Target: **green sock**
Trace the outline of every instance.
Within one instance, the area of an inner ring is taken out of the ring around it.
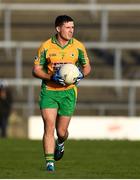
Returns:
[[[45,158],[47,163],[50,162],[54,162],[54,154],[45,154]]]

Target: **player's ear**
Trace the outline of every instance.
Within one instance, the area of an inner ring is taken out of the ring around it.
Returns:
[[[57,33],[58,32],[60,32],[60,27],[58,25],[56,28]]]

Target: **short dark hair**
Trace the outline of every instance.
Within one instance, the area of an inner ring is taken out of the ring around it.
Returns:
[[[61,16],[57,16],[55,20],[55,27],[63,25],[63,23],[73,21],[74,23],[74,21],[70,16],[64,15],[59,15]]]

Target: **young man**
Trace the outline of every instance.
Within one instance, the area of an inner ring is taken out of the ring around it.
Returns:
[[[68,137],[68,128],[70,121],[71,117],[73,114],[75,109],[77,94],[77,88],[76,86],[81,79],[90,73],[91,68],[90,65],[85,48],[82,43],[77,40],[73,38],[74,28],[74,22],[72,18],[66,15],[61,15],[56,18],[55,23],[55,28],[57,33],[51,38],[43,43],[40,47],[38,51],[38,55],[35,57],[33,71],[33,75],[38,78],[42,79],[42,83],[40,95],[40,102],[39,100],[41,113],[43,119],[44,125],[43,146],[45,155],[46,163],[46,170],[50,172],[55,170],[54,162],[62,158],[64,151],[64,142]],[[68,63],[77,65],[81,70],[77,79],[74,84],[70,85],[66,85],[64,81],[59,74],[59,70],[62,65]],[[54,133],[55,128],[58,137],[55,143]]]

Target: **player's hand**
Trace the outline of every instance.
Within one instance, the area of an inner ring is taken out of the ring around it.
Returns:
[[[76,80],[74,84],[78,85],[81,79],[82,80],[84,78],[84,74],[79,70],[79,75]]]
[[[54,75],[52,75],[51,80],[55,81],[55,82],[64,86],[66,86],[65,81],[64,83],[64,79],[62,79],[62,76],[61,78],[60,73],[58,69]]]

